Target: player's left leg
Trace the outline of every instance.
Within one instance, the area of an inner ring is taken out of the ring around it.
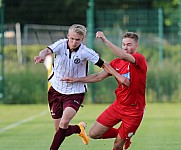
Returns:
[[[123,150],[125,150],[129,148],[131,144],[131,140],[129,139],[127,139],[124,145]]]
[[[59,128],[60,118],[58,119],[53,119],[55,130],[57,132]]]
[[[120,142],[116,137],[115,143],[114,141],[114,146],[113,150],[118,150],[116,149],[121,150],[127,150],[130,146],[131,142],[130,139],[126,140],[121,139]],[[123,146],[122,147],[122,145],[123,145]]]
[[[131,139],[133,135],[135,135],[136,132],[138,128],[139,127],[143,117],[143,111],[141,110],[132,109],[122,112],[124,114],[122,118],[122,122],[119,128],[119,133],[115,141],[114,146],[114,150],[116,150],[120,148],[122,148],[119,150],[125,150],[129,148],[131,143],[130,139]]]
[[[80,131],[78,135],[81,137],[84,144],[87,145],[89,141],[88,137],[85,131],[86,123],[84,122],[80,122],[78,125],[80,129]]]
[[[114,142],[113,150],[124,150],[123,147],[125,143],[125,140],[121,138],[119,134],[118,134]]]

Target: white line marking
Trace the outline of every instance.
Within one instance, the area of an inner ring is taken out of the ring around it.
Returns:
[[[28,118],[22,120],[9,125],[5,127],[0,129],[0,133],[2,133],[8,130],[16,127],[22,124],[33,120],[38,117],[44,116],[47,112],[48,111],[44,111],[40,113],[40,114],[32,116]]]

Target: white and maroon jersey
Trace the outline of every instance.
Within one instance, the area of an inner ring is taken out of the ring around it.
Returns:
[[[86,47],[85,45],[81,43],[81,45],[76,49],[72,52],[69,50],[68,45],[68,39],[60,39],[60,40],[49,46],[48,47],[55,55],[53,67],[51,76],[49,77],[49,81],[54,89],[59,92],[63,94],[70,94],[83,93],[87,92],[87,84],[82,82],[68,83],[65,81],[61,81],[62,76],[63,77],[71,77],[75,78],[79,77],[83,77],[87,75],[88,67],[88,61],[89,61],[96,65],[100,67],[102,66],[104,62],[102,61],[97,53],[91,49]]]

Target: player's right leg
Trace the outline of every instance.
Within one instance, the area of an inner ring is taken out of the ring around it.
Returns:
[[[56,131],[58,131],[59,127],[60,119],[53,119],[55,130]]]
[[[75,116],[76,112],[76,110],[70,107],[67,107],[63,112],[63,114],[59,124],[59,128],[56,133],[55,132],[54,138],[51,145],[50,150],[58,150],[58,149],[64,140],[67,134],[67,130],[69,125],[69,123],[74,116]]]
[[[111,128],[118,123],[119,123],[120,119],[119,118],[117,119],[116,117],[117,115],[113,108],[115,106],[111,105],[104,111],[103,111],[97,119],[96,121],[90,130],[89,134],[91,138],[97,139],[100,138],[106,139],[107,138],[116,138],[118,134],[119,129]]]

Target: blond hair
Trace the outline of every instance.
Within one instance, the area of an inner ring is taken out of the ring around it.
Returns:
[[[78,33],[78,34],[83,36],[84,38],[86,36],[86,32],[87,32],[86,28],[82,25],[78,24],[74,24],[71,26],[70,27],[68,31],[69,32],[73,32]]]

